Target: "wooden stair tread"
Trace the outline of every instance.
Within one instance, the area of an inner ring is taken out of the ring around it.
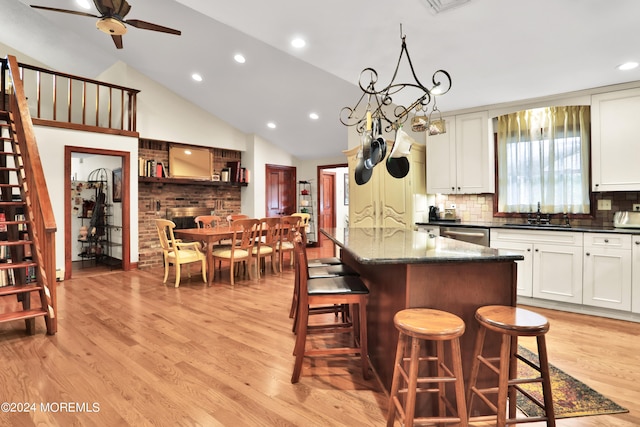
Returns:
[[[18,201],[0,201],[0,207],[17,206],[22,206],[26,203],[24,201],[20,200]]]
[[[8,221],[0,221],[0,224],[7,225],[14,225],[23,224],[27,224],[31,221],[25,220],[10,220]],[[25,231],[26,233],[26,230],[22,230],[20,231]]]
[[[5,322],[19,320],[28,319],[42,316],[46,316],[48,314],[46,310],[40,309],[29,309],[31,310],[26,310],[14,312],[0,314],[0,322]]]
[[[9,262],[0,262],[0,271],[2,270],[6,270],[16,268],[24,268],[38,265],[33,261],[23,261],[21,262],[15,262],[17,263]]]
[[[38,291],[43,288],[35,283],[31,284],[23,285],[11,285],[0,287],[0,296],[5,296],[18,294],[28,292],[33,292]]]
[[[17,240],[15,241],[0,241],[0,246],[14,246],[30,244],[33,242],[29,240]]]

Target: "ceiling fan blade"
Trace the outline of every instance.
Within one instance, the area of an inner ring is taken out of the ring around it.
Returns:
[[[100,18],[100,16],[88,13],[70,10],[62,9],[47,7],[43,6],[31,5],[32,8],[50,11],[65,13],[83,16],[91,17],[96,18]]]
[[[137,28],[142,29],[155,31],[167,33],[177,35],[181,35],[181,31],[162,26],[144,21],[134,19],[130,20],[127,20],[123,22]]]
[[[123,47],[123,43],[122,36],[120,35],[111,35],[115,45],[116,45],[117,49],[122,49]]]
[[[114,13],[115,8],[111,0],[93,0],[95,6],[102,16],[109,16]]]
[[[124,18],[129,12],[131,8],[126,0],[94,0],[95,7],[105,16],[117,15],[121,18]]]

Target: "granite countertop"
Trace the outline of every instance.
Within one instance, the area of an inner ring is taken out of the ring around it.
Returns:
[[[324,228],[320,231],[341,248],[349,253],[359,262],[365,264],[396,264],[470,262],[515,261],[525,259],[521,255],[511,252],[477,245],[446,238],[433,236],[426,233],[400,228]]]
[[[489,228],[516,229],[543,231],[552,231],[583,232],[598,233],[611,233],[634,234],[640,234],[640,228],[618,228],[611,226],[593,226],[573,225],[569,227],[557,224],[541,225],[518,224],[499,222],[477,222],[468,222],[437,221],[433,222],[419,222],[415,225],[433,225],[441,227],[448,227]]]

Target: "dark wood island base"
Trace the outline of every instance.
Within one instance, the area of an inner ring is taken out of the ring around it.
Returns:
[[[523,258],[519,255],[440,237],[429,236],[423,232],[400,229],[351,229],[323,229],[322,232],[340,248],[343,261],[358,272],[369,288],[370,292],[367,308],[368,340],[371,363],[387,392],[391,387],[398,334],[393,322],[394,313],[406,308],[426,307],[450,312],[464,319],[466,330],[460,340],[464,378],[468,380],[471,370],[473,350],[478,326],[474,316],[477,308],[486,305],[503,305],[516,306],[516,261]],[[500,343],[496,336],[485,344],[486,349],[498,355]],[[495,378],[487,372],[478,382],[484,383]]]

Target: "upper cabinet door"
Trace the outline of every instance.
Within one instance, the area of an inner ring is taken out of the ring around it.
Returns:
[[[592,150],[592,191],[640,191],[640,170],[637,166],[637,161],[640,157],[640,135],[638,121],[640,114],[640,89],[632,89],[600,94],[592,96],[591,116]]]
[[[444,117],[446,124],[446,132],[439,135],[426,135],[426,181],[427,193],[432,194],[440,193],[447,194],[452,194],[456,192],[456,138],[455,117]]]
[[[483,111],[445,118],[447,129],[446,133],[434,136],[427,136],[427,193],[462,194],[470,194],[491,193],[495,192],[493,138],[489,138],[489,126],[488,113]]]
[[[489,142],[488,125],[488,112],[477,112],[456,116],[456,168],[457,192],[468,194],[490,193],[494,192],[494,167],[493,144]]]

